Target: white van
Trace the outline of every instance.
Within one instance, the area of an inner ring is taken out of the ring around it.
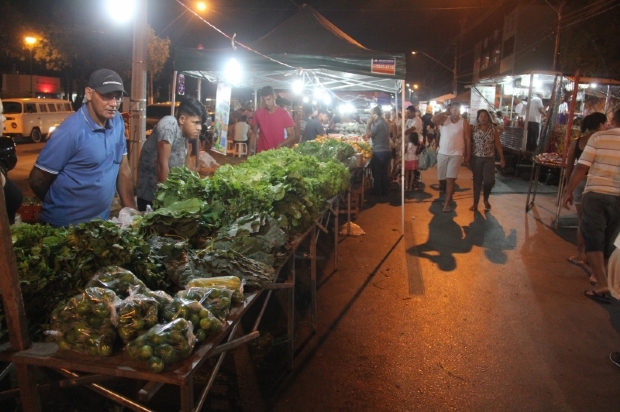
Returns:
[[[54,128],[73,112],[72,106],[69,101],[59,99],[19,98],[7,98],[3,100],[5,121],[4,124],[4,135],[15,137],[29,136],[31,140],[38,143],[44,140]]]

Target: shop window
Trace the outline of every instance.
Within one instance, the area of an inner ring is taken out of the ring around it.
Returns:
[[[511,56],[514,52],[514,47],[515,39],[514,35],[504,41],[503,46],[503,54],[502,58],[505,58]]]

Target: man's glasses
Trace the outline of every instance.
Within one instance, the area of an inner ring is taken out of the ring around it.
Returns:
[[[110,102],[114,100],[117,103],[121,103],[122,99],[122,93],[116,93],[112,92],[104,94],[99,93],[95,89],[95,91],[104,102]]]

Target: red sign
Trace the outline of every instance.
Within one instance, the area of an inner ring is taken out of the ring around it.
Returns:
[[[371,59],[371,73],[381,74],[386,75],[395,75],[396,69],[396,64],[395,59]]]

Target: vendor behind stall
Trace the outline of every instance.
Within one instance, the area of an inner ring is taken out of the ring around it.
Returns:
[[[542,102],[542,94],[537,92],[528,105],[526,110],[529,110],[529,113],[527,129],[527,143],[526,147],[528,151],[533,152],[536,150],[540,133],[540,124],[542,120],[542,116],[548,116]]]
[[[254,152],[254,146],[256,153],[285,146],[290,147],[298,142],[299,138],[295,132],[294,127],[295,125],[289,113],[284,109],[276,105],[276,96],[272,86],[265,86],[258,92],[265,106],[255,112],[251,125],[252,129],[249,142],[249,148],[250,152]]]
[[[152,206],[158,184],[166,181],[171,169],[175,167],[182,167],[186,162],[188,141],[199,136],[207,117],[206,109],[198,100],[192,97],[187,97],[181,101],[176,111],[176,116],[165,116],[159,121],[152,134],[143,147],[140,156],[138,168],[137,199],[138,210],[145,211],[148,206]]]
[[[302,140],[307,141],[314,140],[318,136],[325,135],[325,130],[323,125],[327,123],[329,120],[328,110],[321,108],[323,109],[319,109],[317,117],[313,118],[307,123]]]
[[[65,119],[55,130],[41,151],[30,174],[29,181],[32,191],[44,202],[38,219],[53,226],[68,226],[98,218],[107,220],[116,190],[123,206],[135,208],[133,177],[127,157],[124,122],[118,110],[124,91],[122,79],[116,72],[108,69],[101,69],[92,73],[85,89],[85,96],[87,103],[76,112]]]

